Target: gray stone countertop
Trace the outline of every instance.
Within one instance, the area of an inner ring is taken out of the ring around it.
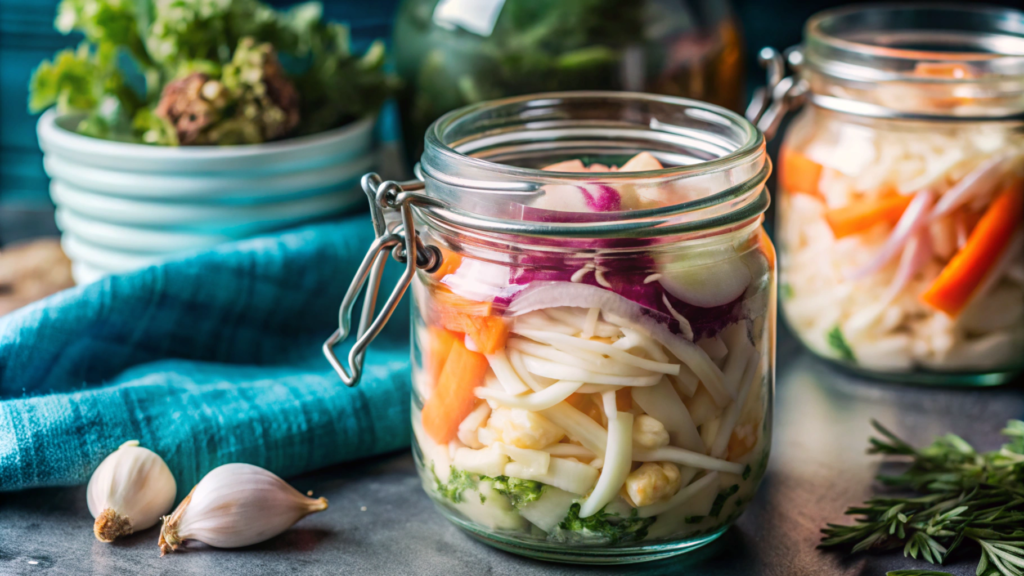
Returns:
[[[925,563],[904,558],[900,552],[848,557],[815,549],[821,528],[827,521],[842,522],[844,509],[868,496],[879,458],[864,454],[872,417],[916,443],[927,443],[935,436],[952,430],[985,450],[1001,444],[999,431],[1007,419],[1024,417],[1024,394],[1018,384],[991,389],[925,388],[872,382],[843,373],[813,358],[785,336],[779,346],[774,441],[768,474],[754,502],[734,527],[715,543],[683,556],[653,563],[613,567],[587,567],[542,563],[502,552],[475,541],[444,520],[421,489],[410,455],[406,452],[340,465],[290,480],[299,489],[328,497],[330,509],[305,519],[277,538],[245,549],[219,550],[200,545],[160,558],[156,528],[108,545],[94,539],[83,487],[35,490],[0,495],[0,575],[108,575],[165,574],[174,576],[292,574],[314,575],[341,574],[513,575],[546,574],[682,574],[718,576],[884,575],[887,570],[931,567]],[[941,569],[959,576],[974,575],[976,558],[972,552]]]

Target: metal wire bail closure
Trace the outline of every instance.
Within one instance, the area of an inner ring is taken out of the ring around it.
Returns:
[[[800,51],[791,48],[785,57],[772,47],[766,47],[761,49],[758,55],[758,61],[766,70],[767,77],[766,86],[756,89],[744,116],[763,133],[766,140],[772,140],[786,114],[802,105],[808,93],[808,84],[794,75],[786,76],[787,60],[791,66],[796,67],[801,59]]]
[[[381,331],[393,313],[411,282],[418,267],[432,273],[441,266],[442,255],[436,246],[424,246],[415,230],[411,205],[420,196],[406,193],[424,188],[423,182],[416,180],[399,183],[383,180],[374,172],[362,177],[361,185],[369,200],[370,212],[376,236],[354,277],[344,297],[339,310],[339,328],[327,339],[322,348],[324,354],[343,382],[349,386],[354,386],[361,376],[363,359],[368,345]],[[374,317],[378,290],[389,251],[396,261],[405,265],[405,270],[378,315]],[[334,346],[347,339],[351,332],[351,317],[357,299],[365,285],[366,289],[355,342],[348,355],[348,371],[334,352]],[[398,212],[401,221],[388,223],[387,214]]]

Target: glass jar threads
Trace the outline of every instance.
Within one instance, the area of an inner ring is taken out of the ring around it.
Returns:
[[[852,368],[890,379],[936,383],[998,384],[1005,381],[1024,365],[1024,146],[1024,12],[1002,9],[943,7],[875,7],[827,10],[808,21],[804,44],[789,55],[809,93],[808,102],[786,133],[779,158],[778,233],[782,273],[780,293],[787,322],[812,351]]]
[[[420,268],[410,278],[413,291],[413,406],[414,452],[425,490],[446,517],[470,534],[500,548],[537,558],[584,563],[636,562],[678,554],[716,539],[739,515],[753,496],[766,468],[771,436],[775,325],[775,251],[760,225],[769,199],[764,185],[770,169],[761,134],[743,118],[722,108],[689,100],[633,93],[577,92],[542,94],[483,103],[449,113],[430,127],[421,164],[422,184],[366,183],[376,206],[403,214],[401,257]],[[358,365],[358,344],[349,357]]]

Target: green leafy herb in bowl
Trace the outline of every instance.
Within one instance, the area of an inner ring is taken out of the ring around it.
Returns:
[[[34,113],[56,105],[58,113],[82,115],[76,132],[97,138],[162,145],[214,145],[251,144],[329,130],[374,113],[396,87],[396,80],[384,71],[384,45],[376,40],[361,57],[351,53],[347,27],[323,20],[321,3],[311,1],[280,12],[256,0],[61,0],[55,26],[63,33],[81,32],[86,39],[75,49],[63,50],[37,68],[30,82],[29,107]]]

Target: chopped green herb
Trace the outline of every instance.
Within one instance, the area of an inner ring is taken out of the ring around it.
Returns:
[[[869,452],[911,459],[910,467],[900,475],[877,475],[878,482],[889,487],[915,493],[898,497],[875,497],[858,506],[849,508],[846,514],[857,516],[853,525],[827,524],[820,547],[843,547],[853,553],[872,550],[886,550],[902,547],[906,556],[923,559],[931,564],[941,564],[961,545],[974,543],[979,547],[980,557],[976,573],[982,576],[1020,576],[1024,565],[1024,480],[1024,422],[1012,419],[1002,433],[1010,440],[999,450],[980,454],[960,437],[950,434],[937,438],[928,448],[916,449],[876,422],[871,423],[884,438],[871,438]],[[904,571],[897,574],[943,574],[924,571]]]
[[[717,518],[720,514],[727,500],[739,491],[739,484],[734,484],[716,496],[708,515]]]
[[[791,285],[787,283],[782,283],[779,288],[780,297],[784,300],[788,300],[792,298],[794,293]]]
[[[517,508],[527,503],[535,501],[541,497],[544,488],[544,484],[535,481],[506,476],[498,476],[500,477],[490,478],[492,486],[496,491],[508,497],[513,506]]]
[[[486,498],[481,492],[479,495],[481,505],[482,503],[483,505],[486,501]]]
[[[702,522],[707,516],[687,516],[685,519],[685,523],[690,524],[696,524]]]
[[[490,477],[460,470],[452,466],[449,480],[445,483],[441,482],[433,468],[430,469],[434,475],[437,492],[444,498],[454,503],[459,503],[463,501],[463,491],[477,489],[479,482],[487,481],[491,483],[493,489],[499,493],[509,498],[510,502],[517,507],[539,499],[542,494],[545,485],[539,482],[506,476]],[[481,494],[481,503],[485,502],[485,497]]]
[[[608,539],[610,544],[617,544],[641,540],[647,536],[647,529],[656,521],[654,517],[640,518],[636,509],[632,509],[630,516],[622,517],[617,514],[606,513],[603,508],[592,516],[585,518],[579,518],[580,507],[579,503],[572,504],[566,517],[559,525],[560,529],[576,532],[589,532],[601,535]]]
[[[748,464],[744,469],[742,474],[742,478],[743,480],[747,480],[750,476],[752,471],[751,467]]]
[[[443,483],[432,469],[438,493],[444,498],[454,503],[461,503],[463,500],[463,492],[468,489],[477,489],[478,480],[473,475],[465,471],[460,470],[452,466],[450,476],[447,483]]]
[[[836,352],[840,359],[849,362],[856,362],[856,357],[846,341],[844,336],[838,324],[827,334],[827,344]]]

